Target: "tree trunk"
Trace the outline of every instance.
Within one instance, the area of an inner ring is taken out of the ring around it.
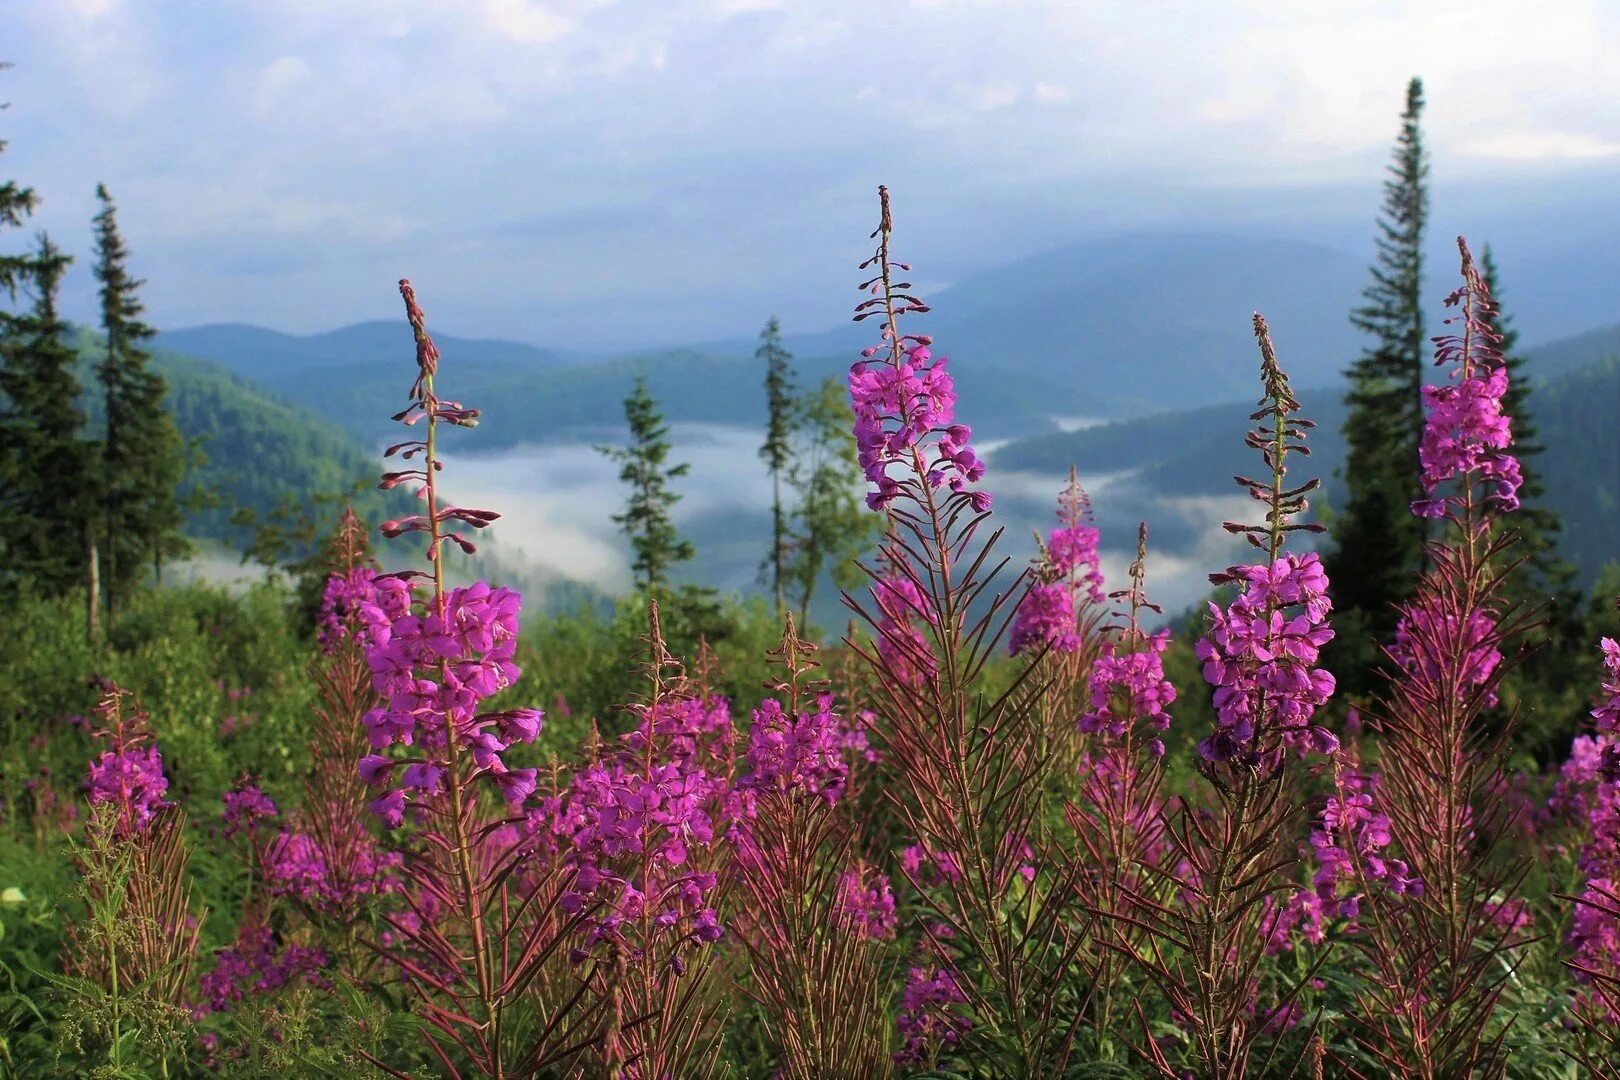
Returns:
[[[88,590],[87,605],[87,639],[93,645],[98,641],[100,625],[100,577],[99,558],[93,525],[87,521],[85,529],[87,586]]]

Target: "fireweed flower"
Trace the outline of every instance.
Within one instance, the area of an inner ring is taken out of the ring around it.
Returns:
[[[746,786],[805,792],[833,803],[841,796],[849,771],[840,746],[841,722],[834,710],[834,697],[829,693],[818,694],[815,711],[802,712],[795,718],[789,718],[778,700],[766,699],[754,712],[746,761],[751,773],[741,782]]]
[[[862,864],[840,875],[834,913],[843,928],[869,939],[893,939],[897,928],[895,901],[888,878],[874,868]]]
[[[1260,452],[1270,474],[1268,480],[1234,479],[1268,508],[1265,525],[1224,524],[1228,531],[1242,535],[1268,556],[1265,563],[1233,566],[1209,579],[1213,584],[1234,586],[1238,593],[1225,608],[1210,603],[1211,627],[1195,647],[1205,681],[1215,688],[1216,729],[1198,744],[1199,754],[1210,765],[1233,761],[1254,765],[1275,752],[1276,743],[1331,754],[1338,749],[1338,738],[1310,721],[1335,690],[1333,675],[1316,666],[1321,648],[1335,636],[1326,621],[1330,608],[1327,576],[1315,551],[1300,554],[1283,550],[1289,531],[1320,531],[1320,526],[1289,522],[1309,507],[1304,496],[1318,485],[1315,479],[1291,490],[1285,483],[1287,454],[1304,450],[1303,437],[1313,423],[1293,416],[1300,408],[1277,361],[1264,319],[1257,313],[1253,319],[1262,354],[1262,377],[1266,395],[1251,419],[1264,421],[1245,441]]]
[[[274,802],[257,785],[244,784],[223,794],[224,809],[223,813],[224,833],[227,838],[243,833],[250,835],[258,829],[261,823],[275,817],[279,812]]]
[[[1315,897],[1326,906],[1326,914],[1354,921],[1359,915],[1365,888],[1376,882],[1395,895],[1421,895],[1422,885],[1402,860],[1389,858],[1384,851],[1393,841],[1389,817],[1377,809],[1379,776],[1343,769],[1336,774],[1334,794],[1330,795],[1308,839],[1316,866],[1312,882]]]
[[[365,606],[377,604],[377,572],[369,566],[358,566],[344,573],[330,573],[324,587],[317,624],[317,642],[323,653],[329,655],[333,652],[341,638],[347,634],[351,616],[357,615]]]
[[[895,570],[892,575],[873,581],[872,590],[878,615],[876,649],[886,668],[910,686],[923,687],[937,675],[937,662],[928,630],[937,628],[937,617],[925,600],[921,588],[901,571]]]
[[[1600,772],[1609,782],[1620,782],[1620,746],[1616,745],[1613,737],[1620,734],[1620,644],[1613,639],[1603,637],[1601,644],[1605,667],[1605,676],[1602,684],[1603,702],[1591,712],[1597,732],[1610,737],[1603,749]]]
[[[392,782],[397,771],[399,784],[371,804],[373,809],[391,828],[400,826],[408,799],[439,794],[445,787],[447,741],[452,737],[473,762],[470,778],[486,777],[511,805],[521,805],[536,789],[535,769],[508,769],[501,756],[513,743],[533,743],[540,730],[544,714],[532,708],[479,713],[478,705],[514,683],[520,673],[514,662],[521,598],[513,591],[480,583],[449,592],[442,615],[429,609],[416,613],[413,605],[392,603],[393,617],[381,603],[363,602],[361,611],[371,630],[366,657],[377,691],[389,703],[362,718],[374,750],[397,743],[412,747],[429,757],[396,761],[380,754],[367,755],[358,765],[362,778],[373,785]]]
[[[1169,642],[1168,629],[1149,635],[1138,634],[1139,648],[1131,652],[1132,642],[1106,643],[1088,678],[1089,708],[1078,720],[1078,730],[1086,734],[1103,734],[1115,739],[1123,738],[1133,723],[1141,723],[1151,730],[1161,732],[1169,727],[1170,717],[1166,709],[1176,698],[1175,687],[1164,675],[1162,658]],[[1146,743],[1148,749],[1156,758],[1165,754],[1162,742],[1155,738]]]
[[[259,995],[272,992],[298,979],[320,988],[328,985],[321,973],[328,963],[326,953],[318,947],[278,942],[269,927],[249,925],[242,928],[236,943],[216,954],[215,967],[198,981],[204,1001],[192,1010],[197,1015],[227,1011],[250,994]]]
[[[1073,595],[1069,587],[1060,581],[1032,585],[1018,607],[1009,635],[1009,651],[1014,654],[1039,651],[1044,646],[1055,652],[1066,653],[1077,651],[1081,644]]]
[[[1019,604],[1009,635],[1009,650],[1012,655],[1037,652],[1044,647],[1055,653],[1074,653],[1083,646],[1081,607],[1102,605],[1105,599],[1099,552],[1100,532],[1091,521],[1090,499],[1078,482],[1077,470],[1071,468],[1068,485],[1059,497],[1059,523],[1042,544],[1033,566],[1035,582]]]
[[[1500,510],[1511,511],[1519,508],[1518,491],[1522,483],[1520,464],[1509,450],[1513,443],[1511,418],[1503,411],[1503,400],[1509,388],[1509,374],[1498,347],[1503,336],[1493,329],[1499,315],[1497,306],[1476,275],[1445,299],[1448,307],[1464,306],[1461,314],[1445,319],[1448,325],[1461,322],[1461,333],[1436,338],[1435,366],[1453,365],[1446,384],[1421,387],[1427,418],[1420,445],[1421,481],[1427,498],[1412,502],[1413,513],[1435,519],[1462,505],[1463,496],[1438,494],[1442,486],[1471,474],[1483,484],[1483,496]],[[1471,259],[1465,268],[1465,277],[1472,269]]]
[[[969,495],[975,512],[988,511],[992,499],[987,492],[967,490],[984,476],[984,465],[970,446],[971,429],[955,420],[956,395],[945,357],[934,357],[932,338],[926,335],[899,335],[895,316],[929,311],[928,306],[909,292],[910,283],[893,281],[893,270],[909,271],[909,264],[890,262],[887,240],[892,229],[887,188],[879,187],[883,218],[870,237],[881,240],[877,254],[860,266],[863,270],[876,267],[879,273],[859,286],[873,297],[856,306],[855,322],[877,315],[886,317],[880,344],[863,350],[862,359],[850,367],[849,384],[859,462],[874,488],[866,498],[871,509],[887,508],[913,481],[897,479],[889,474],[891,465],[914,470],[932,488],[948,487],[952,492]]]
[[[169,786],[160,753],[145,727],[143,713],[126,723],[120,710],[108,710],[112,726],[95,734],[109,740],[111,747],[96,757],[88,766],[88,800],[92,806],[110,802],[118,807],[117,834],[125,837],[148,826],[159,810],[172,804],[163,798]]]
[[[1226,608],[1210,603],[1211,628],[1195,646],[1205,681],[1215,688],[1216,731],[1199,743],[1199,753],[1209,762],[1252,758],[1267,723],[1289,746],[1330,754],[1337,750],[1338,738],[1310,721],[1335,690],[1333,675],[1316,666],[1321,648],[1334,637],[1325,619],[1330,606],[1319,556],[1311,552],[1301,555],[1285,552],[1269,564],[1234,566],[1210,579],[1217,584],[1236,584],[1240,591]]]
[[[1461,684],[1455,691],[1461,697],[1476,688],[1485,688],[1484,705],[1493,708],[1498,702],[1495,673],[1503,658],[1495,643],[1496,621],[1489,610],[1475,607],[1464,619],[1454,614],[1440,614],[1427,607],[1413,605],[1403,609],[1389,654],[1405,675],[1426,685],[1440,686],[1453,662],[1441,658],[1462,657]]]
[[[620,738],[617,750],[576,771],[551,826],[567,844],[567,860],[576,874],[559,901],[562,912],[572,915],[594,905],[583,945],[573,956],[579,962],[602,950],[626,953],[633,962],[667,962],[677,975],[686,969],[683,950],[716,942],[724,933],[714,906],[715,873],[694,866],[694,854],[714,843],[727,783],[703,768],[703,747],[714,735],[710,709],[692,708],[683,679],[667,687],[660,671],[673,662],[665,653],[654,604],[652,643],[655,690],[652,703],[631,706],[638,725]],[[668,944],[667,958],[651,956],[655,936]]]
[[[356,821],[347,835],[329,840],[345,860],[342,869],[332,866],[320,842],[305,832],[283,831],[267,843],[263,859],[263,870],[270,895],[290,897],[311,908],[324,911],[336,910],[363,896],[395,891],[399,888],[398,873],[403,861],[401,853],[380,849],[360,824]]]
[[[940,1050],[954,1047],[973,1026],[972,1020],[960,1011],[968,1000],[954,973],[947,968],[912,967],[908,973],[896,1023],[902,1042],[901,1048],[893,1054],[896,1061],[903,1064],[926,1064],[932,1062]]]
[[[1566,943],[1570,952],[1569,965],[1581,987],[1577,994],[1577,1007],[1583,1014],[1610,1024],[1620,1022],[1611,988],[1620,976],[1620,860],[1620,723],[1620,643],[1605,637],[1601,642],[1605,670],[1600,703],[1591,711],[1597,735],[1575,737],[1568,760],[1562,765],[1552,807],[1584,825],[1586,837],[1576,864],[1586,879],[1582,893],[1575,899]]]

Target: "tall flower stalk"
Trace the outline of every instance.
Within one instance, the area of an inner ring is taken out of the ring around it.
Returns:
[[[192,907],[183,811],[163,797],[169,785],[144,712],[135,709],[129,692],[109,683],[96,709],[102,724],[97,732],[109,745],[89,766],[88,795],[91,811],[84,843],[75,850],[88,917],[70,926],[66,975],[52,980],[72,998],[66,1016],[66,1037],[85,1052],[95,1048],[112,1075],[168,1075],[170,1057],[178,1055],[190,1026],[186,1000],[205,912]]]
[[[451,542],[471,553],[475,544],[456,529],[482,529],[499,515],[447,504],[440,487],[440,426],[474,427],[479,413],[435,393],[440,358],[408,280],[399,287],[415,340],[418,371],[407,407],[394,418],[407,425],[425,424],[424,436],[389,447],[385,455],[420,464],[383,474],[381,488],[416,483],[423,512],[382,526],[384,536],[425,534],[430,571],[406,570],[376,580],[374,600],[361,603],[368,666],[383,704],[362,717],[374,751],[358,762],[362,778],[387,790],[370,807],[392,829],[410,820],[412,842],[403,869],[402,909],[387,914],[388,931],[376,945],[415,995],[429,1046],[451,1076],[469,1067],[486,1076],[528,1075],[580,1050],[566,1026],[568,1010],[536,1020],[527,996],[544,967],[557,956],[582,914],[564,915],[557,906],[567,877],[555,862],[533,858],[521,816],[489,816],[484,795],[493,792],[518,815],[537,789],[536,770],[508,767],[502,756],[512,744],[534,741],[543,719],[539,710],[524,708],[479,713],[479,703],[513,684],[520,673],[513,662],[521,597],[481,583],[451,590],[447,586],[443,555]],[[401,759],[380,752],[395,744],[408,749]]]
[[[1584,881],[1580,895],[1560,897],[1573,905],[1567,943],[1570,955],[1564,961],[1579,983],[1574,1009],[1582,1030],[1574,1054],[1592,1076],[1605,1080],[1620,1078],[1620,741],[1620,642],[1604,637],[1601,641],[1605,675],[1598,705],[1591,712],[1596,734],[1577,738],[1561,774],[1559,797],[1583,818],[1586,834],[1577,865]]]
[[[1147,525],[1140,525],[1136,557],[1129,569],[1130,586],[1109,595],[1120,604],[1122,623],[1109,627],[1111,640],[1105,641],[1086,678],[1087,695],[1077,723],[1081,735],[1077,794],[1065,806],[1065,816],[1079,843],[1077,854],[1088,870],[1076,878],[1076,891],[1090,918],[1098,921],[1097,935],[1119,934],[1115,943],[1136,954],[1147,944],[1139,928],[1128,923],[1137,892],[1154,896],[1158,883],[1145,878],[1141,866],[1151,862],[1162,846],[1161,762],[1166,749],[1158,736],[1170,725],[1169,708],[1177,694],[1164,672],[1162,658],[1169,641],[1169,630],[1148,634],[1141,624],[1145,612],[1162,613],[1162,609],[1148,600],[1145,588]],[[1106,946],[1086,952],[1093,984],[1092,1023],[1100,1040],[1110,1034],[1127,967],[1117,949]]]
[[[1071,466],[1068,483],[1058,497],[1058,524],[1044,537],[1036,535],[1038,553],[1032,565],[1032,584],[1020,602],[1010,630],[1008,648],[1013,655],[1039,656],[1043,674],[1040,708],[1049,759],[1060,790],[1070,791],[1078,762],[1079,741],[1074,738],[1074,717],[1088,708],[1088,676],[1105,645],[1108,612],[1100,563],[1100,531],[1091,519],[1091,502],[1078,480],[1077,470]]]
[[[873,630],[874,643],[849,642],[872,670],[876,729],[895,779],[888,791],[898,818],[923,849],[952,867],[936,881],[925,880],[918,865],[903,867],[925,906],[925,964],[914,971],[903,1017],[913,1031],[941,1031],[970,1058],[1016,1075],[1046,1077],[1062,1070],[1072,1050],[1076,1020],[1058,993],[1079,941],[1065,917],[1067,893],[1032,870],[1026,851],[1045,847],[1040,777],[1048,771],[1037,704],[1040,688],[1028,663],[1006,691],[987,700],[976,683],[1000,644],[1028,579],[1022,573],[1007,591],[993,588],[1006,560],[990,561],[999,532],[979,538],[991,504],[989,494],[975,488],[985,469],[970,445],[971,431],[955,417],[955,390],[944,358],[934,356],[931,337],[902,332],[901,319],[929,310],[899,275],[910,268],[891,258],[892,216],[887,188],[879,188],[881,221],[871,235],[878,249],[861,267],[872,272],[854,318],[880,320],[882,340],[852,366],[849,380],[860,463],[871,485],[867,503],[890,518],[870,601],[845,600]],[[980,1022],[919,1029],[914,1021],[926,999],[948,1008],[959,1002]]]
[[[771,655],[785,673],[765,685],[774,695],[755,711],[747,756],[748,772],[739,785],[751,804],[745,821],[739,823],[737,853],[728,883],[737,891],[737,932],[750,960],[747,990],[762,1006],[784,1079],[799,1080],[839,1075],[882,1076],[888,1068],[888,964],[883,961],[883,940],[894,935],[894,901],[887,879],[849,858],[858,832],[839,806],[849,771],[840,740],[842,726],[826,683],[813,677],[815,645],[799,638],[788,614],[781,644]]]
[[[1413,514],[1444,521],[1442,536],[1426,545],[1428,565],[1413,600],[1401,608],[1396,640],[1386,649],[1393,667],[1379,706],[1382,746],[1378,809],[1388,816],[1392,848],[1409,866],[1420,888],[1369,887],[1364,908],[1369,932],[1362,941],[1375,973],[1357,1008],[1367,1053],[1414,1076],[1504,1075],[1513,1013],[1501,1001],[1524,945],[1531,939],[1514,899],[1529,864],[1501,855],[1497,847],[1514,822],[1514,805],[1499,796],[1513,718],[1487,724],[1502,679],[1518,657],[1504,657],[1504,644],[1534,627],[1534,613],[1506,608],[1500,598],[1506,577],[1516,566],[1513,531],[1493,527],[1501,514],[1518,508],[1519,469],[1511,454],[1512,424],[1501,408],[1508,377],[1498,346],[1495,304],[1463,238],[1458,238],[1463,284],[1446,299],[1456,331],[1436,339],[1435,364],[1449,367],[1447,383],[1423,388],[1428,418],[1421,445],[1423,497],[1412,503]]]
[[[1321,527],[1295,520],[1308,509],[1305,496],[1318,482],[1289,486],[1289,458],[1301,452],[1311,422],[1295,416],[1301,409],[1278,362],[1265,319],[1257,312],[1252,323],[1260,349],[1263,395],[1246,442],[1262,456],[1264,479],[1237,478],[1238,483],[1267,509],[1262,524],[1226,523],[1262,552],[1263,561],[1211,575],[1212,583],[1237,590],[1227,607],[1210,604],[1211,627],[1197,645],[1205,679],[1213,687],[1217,726],[1199,744],[1199,769],[1212,788],[1213,802],[1205,809],[1182,799],[1164,814],[1165,844],[1151,873],[1172,887],[1169,899],[1131,890],[1132,912],[1118,918],[1110,946],[1140,966],[1186,1029],[1189,1056],[1203,1076],[1225,1080],[1266,1072],[1271,1055],[1254,1061],[1259,1040],[1275,1017],[1292,1005],[1301,983],[1280,987],[1276,1006],[1261,1006],[1262,962],[1298,858],[1290,831],[1299,810],[1290,797],[1290,751],[1332,753],[1338,742],[1312,721],[1334,687],[1331,676],[1315,666],[1320,648],[1330,638],[1326,577],[1315,554],[1287,551],[1289,534]],[[1161,1077],[1180,1077],[1185,1067],[1158,1041],[1146,1036],[1136,1047]],[[1133,944],[1132,931],[1150,939],[1146,950]]]
[[[727,785],[709,766],[727,755],[731,732],[729,702],[695,693],[680,664],[666,649],[656,600],[649,603],[645,697],[625,707],[636,723],[606,754],[594,747],[591,760],[573,776],[561,805],[557,831],[566,838],[574,877],[560,900],[562,910],[588,916],[584,940],[571,959],[590,972],[589,986],[606,1015],[597,1047],[601,1068],[611,1077],[706,1076],[718,1071],[715,1047],[721,1003],[711,973],[712,944],[725,934],[716,910],[717,866],[725,850],[715,842]]]
[[[319,654],[310,666],[316,694],[312,740],[313,769],[305,779],[302,803],[291,825],[268,842],[263,853],[264,876],[271,894],[290,899],[320,931],[342,974],[353,980],[370,975],[374,954],[361,946],[375,908],[375,898],[398,887],[399,853],[384,849],[367,823],[368,786],[354,766],[369,746],[364,718],[381,704],[367,660],[368,634],[364,610],[377,602],[377,570],[368,549],[366,527],[347,507],[327,550],[329,573],[323,592],[318,628]]]

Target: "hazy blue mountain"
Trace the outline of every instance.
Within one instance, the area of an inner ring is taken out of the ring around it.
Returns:
[[[1616,328],[1617,345],[1609,357],[1554,381],[1533,399],[1540,436],[1548,450],[1542,457],[1547,503],[1563,515],[1565,522],[1563,549],[1588,578],[1605,563],[1620,562],[1620,425],[1616,419],[1620,414],[1620,328]]]
[[[210,360],[183,355],[164,347],[153,350],[153,366],[168,383],[167,403],[183,436],[200,439],[208,462],[191,476],[191,482],[222,497],[222,506],[198,514],[191,523],[192,535],[236,544],[245,537],[228,520],[239,506],[267,515],[283,497],[305,499],[314,494],[344,494],[358,485],[361,490],[354,500],[358,511],[378,518],[390,503],[374,487],[380,461],[377,454],[350,434],[304,408]],[[93,425],[101,414],[99,387],[91,365],[99,359],[104,347],[100,336],[79,328],[73,342],[82,357],[80,379]]]
[[[162,332],[155,346],[178,353],[217,361],[229,370],[271,388],[298,394],[296,384],[309,373],[325,370],[405,365],[406,372],[415,353],[409,328],[402,316],[398,321],[371,321],[312,335],[295,335],[244,324],[216,324]],[[582,354],[542,348],[522,343],[434,334],[438,346],[472,368],[512,376],[567,366],[585,359]]]
[[[1528,368],[1539,384],[1530,404],[1546,451],[1537,463],[1547,483],[1546,502],[1566,520],[1564,549],[1588,581],[1607,561],[1620,560],[1620,426],[1614,422],[1620,406],[1620,325],[1528,349]],[[1123,420],[1079,431],[1048,434],[1008,444],[997,450],[989,462],[996,471],[1054,474],[1075,464],[1084,477],[1129,472],[1129,485],[1161,496],[1221,495],[1234,490],[1233,475],[1253,473],[1256,458],[1240,441],[1255,403],[1250,399]],[[1328,503],[1334,503],[1345,449],[1340,432],[1345,413],[1340,387],[1298,388],[1305,416],[1319,425],[1310,435],[1311,457],[1295,464],[1298,479],[1321,478]]]
[[[928,296],[934,312],[911,321],[911,329],[934,335],[938,351],[950,357],[963,397],[973,403],[965,418],[990,439],[1055,430],[1057,418],[1127,416],[1229,398],[1242,391],[1252,351],[1248,313],[1266,310],[1282,342],[1311,342],[1298,364],[1300,382],[1329,382],[1353,357],[1360,344],[1343,316],[1361,288],[1366,269],[1351,256],[1317,244],[1203,235],[1139,235],[1070,245],[965,279]],[[436,337],[446,361],[445,392],[489,409],[488,446],[562,438],[618,427],[619,404],[636,372],[645,371],[670,420],[759,422],[763,405],[752,337],[598,360],[518,344]],[[410,380],[410,339],[402,323],[368,323],[306,338],[229,325],[170,332],[160,344],[214,359],[370,438],[376,420]],[[787,337],[804,381],[843,373],[860,348],[878,338],[875,319]]]

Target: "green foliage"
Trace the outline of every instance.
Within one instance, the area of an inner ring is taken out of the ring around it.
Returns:
[[[617,708],[642,689],[645,679],[636,669],[648,629],[646,606],[638,596],[621,599],[608,614],[591,607],[570,614],[527,620],[517,659],[524,673],[510,695],[511,699],[545,707],[548,716],[539,743],[546,752],[567,755],[584,742],[594,723],[605,733],[620,730],[624,724]],[[678,592],[661,601],[662,625],[671,654],[688,659],[690,668],[704,645],[711,651],[716,677],[711,689],[732,699],[735,712],[750,709],[763,698],[762,685],[770,670],[764,656],[780,639],[781,626],[763,597],[743,602],[724,598],[696,619]]]
[[[631,444],[622,448],[599,446],[598,451],[621,465],[620,479],[631,488],[624,511],[613,518],[630,540],[633,553],[632,568],[640,580],[644,593],[650,595],[665,584],[672,567],[693,557],[694,545],[679,536],[670,514],[681,496],[669,490],[669,481],[686,475],[691,467],[687,464],[667,465],[671,447],[667,428],[644,379],[638,376],[631,394],[623,401]]]
[[[829,573],[836,589],[853,589],[862,577],[855,562],[881,531],[882,518],[866,509],[861,493],[862,476],[852,432],[854,417],[844,388],[836,379],[828,378],[801,399],[794,426],[796,448],[788,478],[798,497],[792,513],[790,559],[785,574],[791,586],[801,626],[808,626],[811,601],[820,580]]]
[[[6,407],[0,425],[3,491],[0,502],[5,517],[4,564],[0,576],[14,591],[23,581],[47,595],[59,595],[87,581],[89,523],[95,498],[92,444],[83,438],[85,420],[78,404],[80,388],[74,371],[75,357],[63,339],[67,329],[56,306],[61,280],[71,260],[42,235],[32,263],[34,302],[28,314],[10,319],[0,346],[0,390]]]

